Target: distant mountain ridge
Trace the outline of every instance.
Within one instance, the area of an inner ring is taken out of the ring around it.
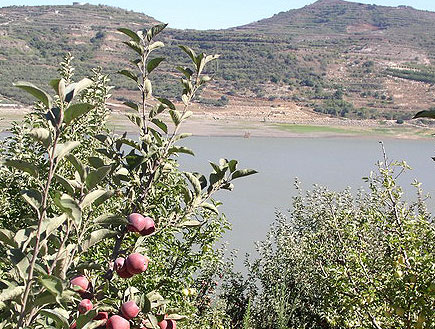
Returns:
[[[200,101],[207,105],[221,106],[238,98],[265,100],[274,103],[292,103],[311,111],[347,117],[374,117],[397,118],[405,117],[417,110],[435,106],[434,92],[435,74],[435,12],[417,10],[407,6],[391,7],[362,4],[340,0],[321,0],[301,8],[279,13],[269,18],[231,29],[203,31],[169,29],[161,36],[167,47],[161,53],[172,61],[162,66],[162,70],[172,74],[174,65],[185,61],[176,45],[186,44],[199,51],[222,54],[217,79]],[[26,79],[42,85],[55,76],[56,65],[68,50],[76,57],[77,75],[83,74],[96,65],[101,65],[106,72],[114,73],[127,64],[127,51],[121,42],[123,36],[115,30],[124,26],[137,30],[158,23],[156,19],[141,13],[106,6],[77,5],[73,6],[0,7],[0,97],[13,101],[30,101],[10,85],[14,81]],[[134,97],[127,82],[113,73],[112,80],[118,87],[114,97],[120,101]],[[156,93],[163,95],[173,94],[177,91],[170,77],[156,82]],[[223,95],[227,101],[219,103]]]

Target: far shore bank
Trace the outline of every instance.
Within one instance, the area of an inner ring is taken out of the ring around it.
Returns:
[[[399,124],[392,120],[354,120],[326,117],[322,120],[261,120],[257,118],[243,117],[219,116],[214,113],[206,114],[202,113],[196,113],[183,123],[182,132],[188,132],[196,136],[243,137],[247,138],[256,137],[292,138],[305,137],[374,137],[410,139],[433,139],[435,134],[435,128],[420,126],[411,121]],[[19,121],[30,110],[27,108],[0,108],[0,131],[7,131],[13,121]],[[135,133],[135,127],[121,111],[114,111],[109,120],[109,127],[118,133],[124,132]],[[171,127],[169,116],[163,116],[164,121]]]

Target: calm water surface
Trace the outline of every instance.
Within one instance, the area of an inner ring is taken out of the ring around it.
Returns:
[[[226,214],[233,226],[233,230],[226,235],[230,249],[238,249],[240,258],[237,267],[241,267],[245,252],[253,253],[255,241],[262,240],[274,218],[275,210],[286,211],[291,207],[291,198],[296,194],[293,185],[295,176],[301,181],[304,189],[311,189],[314,184],[326,185],[332,189],[340,190],[349,186],[354,190],[366,186],[361,177],[367,176],[372,170],[376,170],[376,162],[382,159],[382,152],[378,139],[370,138],[252,138],[248,139],[232,137],[191,137],[184,144],[195,151],[195,157],[181,156],[182,169],[201,172],[207,177],[211,170],[208,161],[217,162],[220,157],[239,160],[239,168],[252,168],[258,170],[259,174],[236,180],[234,192],[222,191],[216,195],[216,199],[223,201],[222,211]],[[415,178],[422,182],[425,191],[435,196],[435,163],[431,158],[435,150],[435,141],[427,140],[411,140],[383,139],[389,160],[405,160],[413,169],[400,178],[400,183],[407,187]],[[435,200],[429,200],[429,209],[435,211]],[[407,188],[412,199],[412,188]]]
[[[296,177],[301,181],[304,190],[311,189],[314,184],[327,185],[330,189],[341,190],[349,186],[354,190],[363,187],[367,189],[361,177],[367,176],[372,170],[376,170],[376,162],[382,159],[382,153],[378,138],[261,138],[215,137],[193,137],[184,140],[184,144],[194,150],[196,156],[180,155],[180,162],[183,170],[200,172],[208,176],[211,170],[209,161],[218,162],[219,158],[238,159],[240,168],[254,168],[259,174],[236,180],[234,192],[220,191],[214,197],[224,203],[220,209],[225,213],[232,224],[232,230],[224,238],[229,241],[229,249],[239,249],[239,260],[235,267],[241,269],[245,253],[254,253],[254,241],[263,240],[277,210],[285,212],[290,208],[292,196],[296,195],[293,184]],[[435,150],[435,140],[413,140],[383,139],[388,158],[392,160],[405,160],[414,169],[401,176],[399,182],[407,189],[409,198],[413,197],[413,189],[409,187],[412,181],[416,179],[423,183],[423,189],[431,195],[435,195],[435,163],[431,158]],[[429,199],[428,204],[430,212],[435,213],[435,200]],[[0,138],[4,138],[6,134],[0,134]]]

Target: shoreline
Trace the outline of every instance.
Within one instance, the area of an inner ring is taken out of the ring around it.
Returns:
[[[408,139],[434,139],[435,129],[409,123],[398,124],[393,121],[379,120],[354,120],[330,117],[326,117],[321,120],[316,119],[310,120],[275,120],[265,121],[255,117],[220,115],[214,112],[206,113],[199,113],[195,111],[193,115],[184,122],[180,132],[187,133],[192,133],[192,136],[205,137],[232,137],[253,138],[257,137],[280,138],[381,138]],[[135,127],[124,114],[128,113],[114,110],[111,115],[108,122],[108,127],[116,133],[121,133],[125,131],[129,133],[135,133]],[[29,108],[0,108],[0,131],[6,131],[13,121],[19,121],[25,114],[29,112]],[[162,119],[171,127],[169,116],[162,114]]]

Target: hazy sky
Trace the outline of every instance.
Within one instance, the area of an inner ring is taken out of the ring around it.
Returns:
[[[145,13],[160,21],[169,23],[170,27],[183,29],[187,28],[198,29],[217,29],[231,27],[246,24],[260,19],[269,17],[281,11],[302,7],[305,5],[315,2],[315,0],[196,0],[163,0],[157,1],[135,0],[74,0],[86,2],[93,4],[104,4],[123,8]],[[355,2],[390,6],[405,5],[413,6],[414,8],[435,11],[435,0],[360,0]],[[14,5],[60,5],[71,4],[73,0],[5,0],[0,0],[0,7]]]

